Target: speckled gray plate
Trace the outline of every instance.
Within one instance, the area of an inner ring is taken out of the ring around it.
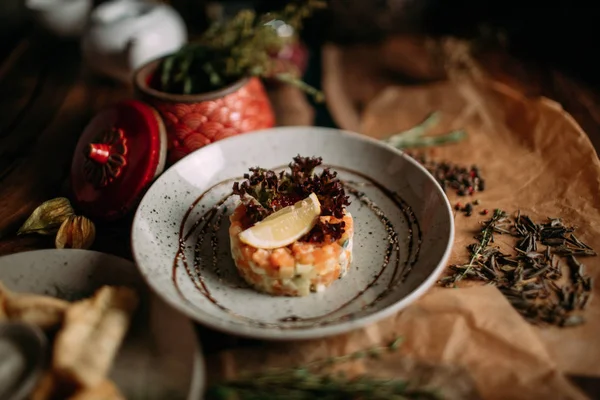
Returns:
[[[411,158],[379,142],[360,135],[332,129],[309,127],[283,127],[245,134],[223,140],[194,152],[171,167],[149,188],[136,213],[132,230],[133,253],[139,268],[151,287],[168,302],[194,319],[211,327],[239,335],[269,339],[305,339],[341,333],[376,321],[404,308],[427,290],[442,272],[453,242],[454,228],[451,208],[441,188],[430,174]],[[378,216],[355,196],[351,196],[350,210],[355,222],[353,261],[348,274],[323,292],[300,298],[273,297],[248,288],[238,276],[230,254],[228,234],[228,215],[235,206],[234,197],[227,200],[204,233],[197,223],[201,216],[231,191],[232,178],[241,177],[251,167],[275,168],[286,165],[298,154],[305,156],[319,156],[353,187],[375,202],[390,221],[399,238],[399,255],[393,250],[388,265],[384,262],[389,245],[388,232]],[[391,200],[395,192],[401,199]]]
[[[148,290],[135,267],[130,261],[107,254],[83,250],[39,250],[0,257],[0,280],[9,290],[49,295],[70,300],[74,300],[92,295],[96,289],[103,285],[126,285],[136,287],[142,295],[142,305],[137,311],[128,334],[119,351],[110,376],[128,399],[184,399],[195,400],[201,397],[205,381],[204,364],[200,347],[192,323]]]

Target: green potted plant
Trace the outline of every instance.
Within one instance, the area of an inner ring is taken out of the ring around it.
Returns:
[[[157,109],[165,124],[168,137],[169,161],[173,163],[190,152],[216,140],[254,130],[273,127],[275,120],[271,106],[260,78],[266,78],[294,85],[321,101],[321,92],[302,82],[298,75],[282,67],[282,63],[274,56],[295,38],[288,33],[300,31],[304,20],[326,4],[318,0],[289,3],[281,11],[258,14],[251,10],[244,10],[228,21],[213,24],[207,31],[175,53],[149,63],[137,70],[134,79],[137,94],[143,100]]]

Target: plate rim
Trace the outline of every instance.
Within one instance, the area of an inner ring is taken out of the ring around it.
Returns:
[[[17,252],[0,256],[0,264],[6,258],[17,258],[25,255],[44,254],[52,253],[55,254],[59,253],[66,254],[78,254],[82,256],[86,254],[92,254],[97,257],[109,258],[115,260],[132,264],[132,271],[142,275],[142,281],[157,296],[165,303],[169,306],[170,312],[178,314],[189,324],[194,336],[196,347],[193,358],[193,370],[191,374],[191,379],[186,397],[189,400],[196,400],[198,396],[202,396],[206,388],[206,368],[203,347],[200,338],[194,325],[194,320],[189,317],[178,309],[174,307],[152,288],[150,286],[138,267],[136,262],[113,254],[93,250],[81,249],[58,249],[49,248],[45,249],[37,249]],[[42,259],[42,256],[33,258]]]
[[[131,228],[130,240],[131,252],[140,273],[150,288],[166,302],[195,322],[212,329],[239,337],[283,342],[288,341],[318,339],[346,333],[362,328],[382,320],[395,314],[402,310],[422,296],[431,288],[446,268],[447,261],[450,257],[454,243],[455,235],[455,225],[452,207],[448,198],[440,185],[432,174],[422,165],[402,151],[381,141],[359,133],[341,129],[325,127],[297,125],[299,126],[282,126],[258,130],[226,138],[209,144],[190,153],[167,168],[148,188],[145,192],[135,211]],[[320,326],[298,330],[286,330],[266,329],[249,325],[237,330],[228,324],[204,320],[178,302],[163,295],[157,286],[155,287],[141,266],[134,242],[134,234],[141,218],[141,206],[149,197],[149,193],[156,184],[165,177],[168,172],[176,169],[178,165],[193,157],[208,148],[219,146],[226,141],[240,140],[240,137],[277,132],[282,135],[287,131],[293,131],[298,129],[316,131],[327,134],[346,136],[390,151],[408,162],[424,173],[441,195],[443,203],[448,214],[449,226],[449,236],[442,256],[430,275],[419,285],[400,300],[382,309],[364,317],[325,326]]]

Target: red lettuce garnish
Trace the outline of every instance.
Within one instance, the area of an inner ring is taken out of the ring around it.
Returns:
[[[345,230],[345,221],[331,222],[324,222],[319,220],[310,232],[301,239],[301,241],[306,242],[313,242],[320,243],[326,240],[326,238],[330,238],[331,242],[338,240],[343,234]]]
[[[322,157],[303,157],[299,155],[293,158],[293,162],[289,164],[289,171],[283,171],[278,174],[271,170],[260,168],[250,168],[250,172],[244,175],[244,181],[233,183],[233,193],[239,196],[246,207],[246,211],[250,224],[254,224],[272,213],[307,197],[312,193],[316,194],[321,205],[321,216],[331,216],[337,219],[343,218],[345,207],[350,204],[348,197],[341,182],[337,177],[337,172],[325,168],[319,173],[315,173],[315,168],[322,165]],[[334,221],[327,222],[318,221],[317,225],[301,240],[309,242],[321,242],[327,238],[334,242],[343,235],[345,227],[344,221]]]

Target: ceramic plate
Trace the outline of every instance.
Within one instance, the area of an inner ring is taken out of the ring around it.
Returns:
[[[124,259],[101,253],[82,250],[39,250],[0,257],[0,280],[9,290],[50,295],[69,300],[75,300],[92,295],[96,289],[105,284],[116,285],[128,285],[138,288],[143,297],[142,305],[137,311],[127,336],[120,349],[110,376],[128,399],[199,399],[204,386],[204,366],[200,348],[191,322],[147,289],[133,263]]]
[[[171,304],[194,319],[211,327],[240,335],[269,339],[298,339],[320,337],[344,332],[378,320],[404,308],[432,286],[444,268],[453,242],[454,228],[451,207],[441,188],[430,174],[411,158],[384,144],[361,135],[326,128],[304,127],[282,127],[250,133],[222,140],[198,150],[172,166],[149,188],[136,213],[132,230],[132,246],[138,266],[152,288]],[[203,234],[201,216],[231,193],[232,179],[240,179],[249,167],[275,168],[286,165],[298,154],[305,156],[320,156],[353,190],[365,194],[379,209],[379,213],[352,194],[349,209],[354,219],[355,229],[352,265],[347,275],[324,291],[301,298],[277,297],[259,293],[247,287],[238,276],[230,254],[228,234],[228,215],[235,206],[235,199],[231,197],[225,201]],[[389,233],[398,235],[398,247],[389,249]],[[380,216],[390,219],[388,228]]]

